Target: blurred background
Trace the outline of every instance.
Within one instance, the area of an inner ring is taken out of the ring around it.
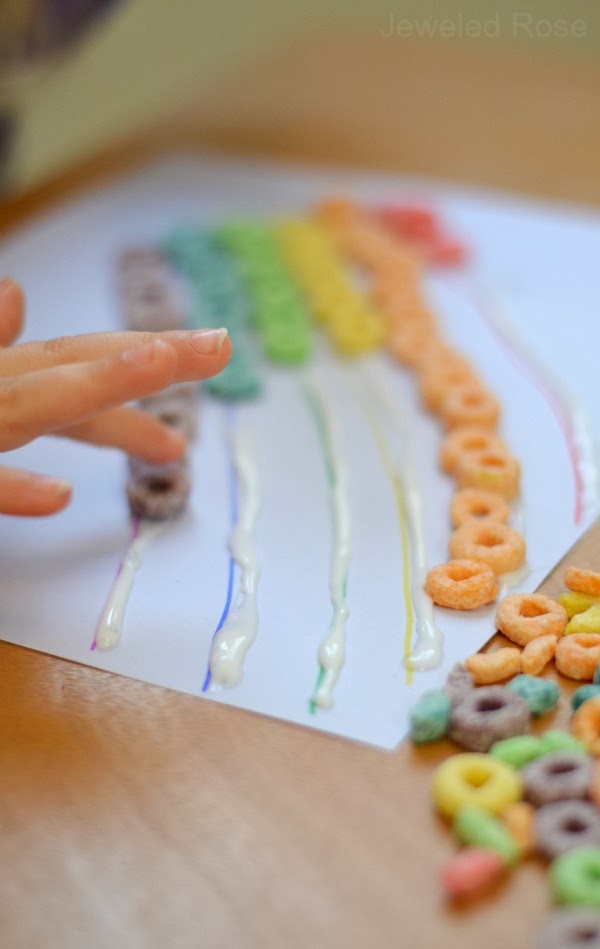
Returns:
[[[165,149],[206,148],[285,159],[384,169],[597,204],[600,200],[598,111],[600,99],[600,13],[597,0],[459,0],[251,0],[5,0],[0,0],[0,222],[7,226],[27,195],[54,197]]]

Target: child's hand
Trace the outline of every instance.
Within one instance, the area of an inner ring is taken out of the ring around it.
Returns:
[[[0,362],[0,452],[15,449],[44,434],[59,434],[95,444],[113,446],[153,463],[175,461],[185,451],[185,440],[181,435],[147,414],[122,404],[158,391],[175,382],[207,378],[218,373],[228,363],[232,346],[224,331],[212,330],[194,332],[182,331],[159,333],[99,333],[10,346],[21,331],[23,319],[23,295],[18,285],[8,279],[0,282],[0,348]],[[0,465],[0,513],[27,515],[47,515],[61,510],[70,501],[71,485],[67,482]]]

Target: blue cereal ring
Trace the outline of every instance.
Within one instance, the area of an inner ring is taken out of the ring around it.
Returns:
[[[517,676],[508,683],[506,688],[519,695],[526,701],[532,715],[539,716],[555,708],[560,696],[560,690],[558,684],[553,680],[525,674]]]

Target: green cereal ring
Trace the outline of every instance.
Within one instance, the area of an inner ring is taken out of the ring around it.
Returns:
[[[600,684],[586,684],[576,689],[571,696],[571,705],[573,710],[577,710],[584,702],[596,695],[600,694]]]
[[[541,744],[540,739],[531,735],[521,735],[502,740],[495,743],[490,750],[490,755],[499,760],[517,769],[522,767],[529,762],[536,759],[540,754],[540,750]]]
[[[507,684],[506,688],[522,697],[527,703],[532,715],[539,716],[555,708],[560,697],[560,690],[557,683],[553,680],[525,674],[517,676]]]
[[[454,819],[452,829],[459,842],[481,849],[496,851],[507,865],[513,865],[518,861],[520,854],[520,847],[503,822],[492,814],[474,807],[463,807],[457,813]]]
[[[547,730],[540,738],[540,757],[558,751],[568,751],[579,752],[583,754],[587,754],[587,747],[581,742],[569,733],[553,730]]]
[[[564,905],[583,906],[600,909],[600,847],[580,847],[563,854],[553,861],[549,870],[549,880],[552,894],[557,903]]]
[[[449,721],[451,704],[450,696],[440,689],[435,689],[424,693],[409,713],[410,733],[412,741],[416,744],[426,743],[443,737],[446,733]]]

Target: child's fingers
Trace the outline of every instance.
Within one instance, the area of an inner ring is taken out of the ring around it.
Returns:
[[[69,482],[32,473],[32,472],[0,466],[0,513],[5,514],[27,516],[42,516],[52,514],[64,508],[70,500],[72,488]]]
[[[9,346],[19,336],[23,326],[24,298],[20,286],[9,278],[0,280],[0,347]]]
[[[189,331],[170,331],[161,333],[127,332],[101,333],[59,338],[41,342],[24,343],[0,353],[0,376],[8,377],[68,364],[93,361],[118,355],[161,338],[173,347],[177,355],[177,378],[182,381],[203,379],[214,375],[224,368],[231,354],[231,344],[224,329]]]
[[[95,362],[61,366],[27,374],[16,378],[0,380],[0,451],[6,451],[23,445],[40,435],[52,433],[85,421],[106,410],[163,389],[172,382],[176,371],[177,357],[174,349],[165,342],[157,341],[124,354]]]
[[[120,449],[126,453],[153,464],[163,464],[178,460],[185,450],[186,444],[185,438],[181,434],[147,413],[133,408],[123,407],[105,412],[93,419],[55,433],[100,446],[107,446]]]

